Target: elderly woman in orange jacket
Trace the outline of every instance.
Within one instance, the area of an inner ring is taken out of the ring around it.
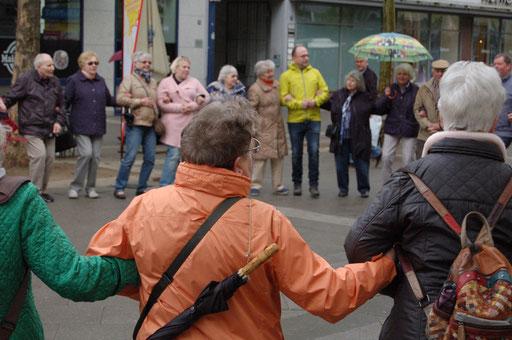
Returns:
[[[141,301],[141,308],[145,305],[153,288],[169,265],[213,210],[228,197],[244,197],[233,205],[215,224],[184,262],[147,316],[136,339],[145,339],[192,304],[207,284],[212,280],[220,281],[233,273],[272,243],[278,243],[280,251],[251,275],[251,279],[229,300],[229,310],[203,318],[182,334],[179,339],[213,338],[218,339],[282,339],[280,300],[280,291],[304,309],[330,322],[337,322],[372,297],[390,282],[396,274],[392,249],[384,256],[376,256],[372,261],[334,269],[321,257],[312,251],[286,217],[272,206],[257,200],[245,198],[250,188],[251,154],[259,150],[253,138],[257,121],[256,114],[246,102],[231,100],[227,102],[213,102],[201,110],[182,131],[181,150],[185,161],[179,165],[174,186],[166,186],[135,198],[130,205],[117,219],[103,227],[92,239],[87,250],[88,255],[115,256],[128,259],[135,258],[141,279],[139,291],[132,291],[133,297]]]

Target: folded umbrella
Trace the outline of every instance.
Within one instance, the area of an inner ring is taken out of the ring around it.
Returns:
[[[221,282],[211,281],[200,294],[194,304],[149,337],[148,340],[162,340],[173,339],[192,326],[192,324],[205,315],[221,312],[228,310],[227,300],[232,297],[236,290],[241,286],[246,283],[249,278],[248,275],[262,264],[272,257],[279,249],[278,245],[274,243],[268,247],[248,264]]]

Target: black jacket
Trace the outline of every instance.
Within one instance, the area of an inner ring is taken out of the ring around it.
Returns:
[[[351,116],[350,123],[350,135],[355,157],[365,160],[369,160],[371,151],[371,133],[369,125],[369,117],[373,112],[375,108],[373,101],[369,99],[369,94],[366,92],[356,92],[353,96],[350,105]],[[349,95],[349,91],[345,88],[334,92],[327,102],[321,107],[327,110],[331,111],[331,119],[333,124],[337,126],[337,132],[331,137],[330,148],[331,153],[341,153],[341,146],[339,143],[342,114],[342,107]]]
[[[417,92],[418,92],[418,86],[412,83],[407,86],[403,95],[401,94],[399,85],[396,82],[391,85],[392,94],[397,96],[393,99],[390,99],[383,93],[381,97],[377,100],[376,107],[378,115],[387,115],[384,126],[384,133],[392,136],[413,137],[417,137],[419,130],[419,124],[414,115],[414,104]]]
[[[377,98],[377,77],[374,71],[367,67],[363,74],[364,81],[365,83],[366,91],[369,95],[369,98],[374,102]]]
[[[389,249],[396,243],[400,243],[411,262],[422,286],[433,302],[447,277],[451,265],[461,249],[459,237],[445,223],[418,191],[408,175],[402,172],[395,172],[364,213],[353,226],[345,241],[345,251],[350,262],[362,262],[368,260],[373,256]],[[446,138],[434,144],[430,150],[428,155],[407,165],[409,169],[419,176],[434,192],[460,225],[466,213],[475,210],[488,216],[493,206],[512,175],[512,168],[504,162],[503,155],[495,143],[467,139]],[[419,306],[403,274],[399,274],[395,280],[391,294],[394,299],[394,306],[381,331],[380,339],[405,340],[426,339],[425,332],[426,318],[423,311]],[[493,231],[495,245],[511,262],[512,258],[512,203],[509,203]],[[468,224],[468,234],[471,240],[475,239],[482,225],[477,223],[475,219]]]
[[[30,135],[44,138],[48,136],[52,133],[54,123],[58,122],[61,126],[65,126],[66,120],[64,98],[61,86],[57,77],[53,76],[49,79],[47,85],[42,81],[35,69],[32,69],[19,77],[12,88],[2,97],[6,106],[9,107],[18,103],[18,122],[20,135]],[[59,112],[56,111],[56,107],[60,108]]]

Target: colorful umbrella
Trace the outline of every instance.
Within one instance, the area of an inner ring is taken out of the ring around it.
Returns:
[[[381,33],[369,36],[360,40],[348,51],[356,56],[354,57],[373,59],[377,59],[386,62],[396,61],[399,62],[416,62],[424,60],[432,60],[432,57],[424,46],[414,38],[407,35],[395,33],[391,32],[392,33]]]

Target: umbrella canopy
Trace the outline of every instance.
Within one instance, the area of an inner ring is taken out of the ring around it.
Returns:
[[[109,60],[109,63],[115,61],[121,61],[122,59],[123,51],[121,50],[116,51],[114,54],[113,54]]]
[[[392,33],[381,33],[369,36],[360,40],[348,51],[356,56],[354,57],[373,59],[377,59],[383,61],[412,62],[416,62],[424,60],[432,60],[432,57],[424,46],[414,38],[407,35],[395,33],[391,32]]]
[[[278,244],[272,244],[245,266],[238,271],[221,282],[211,281],[200,294],[195,303],[149,337],[148,340],[164,340],[173,339],[189,328],[204,315],[222,312],[228,310],[227,300],[232,297],[236,290],[241,286],[247,282],[249,274],[274,255],[279,249]]]

